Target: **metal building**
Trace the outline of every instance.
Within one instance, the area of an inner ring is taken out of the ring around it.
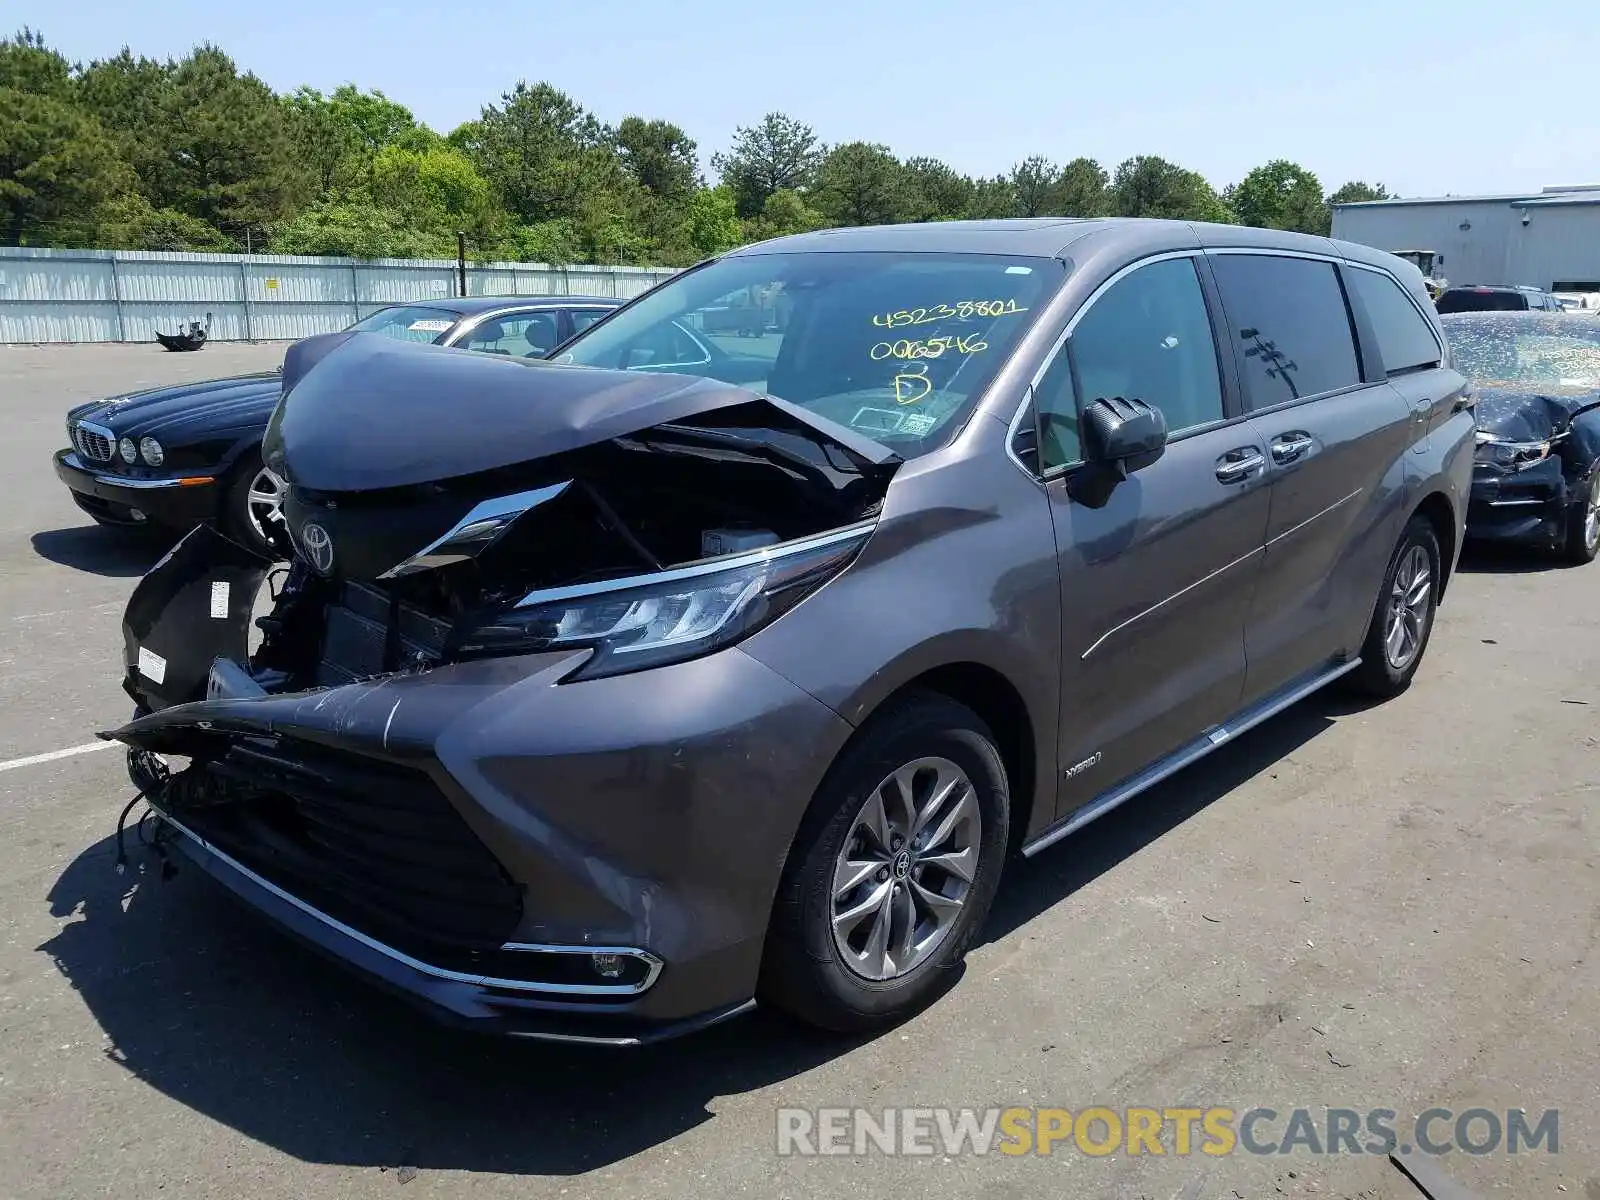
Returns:
[[[1493,284],[1530,285],[1557,292],[1600,292],[1600,184],[1547,188],[1538,194],[1401,199],[1334,205],[1331,236],[1391,251],[1424,250],[1443,256],[1434,273],[1454,284]]]

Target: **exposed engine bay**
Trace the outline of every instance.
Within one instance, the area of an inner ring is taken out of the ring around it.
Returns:
[[[641,426],[591,441],[572,424],[570,395],[548,441],[568,447],[548,455],[456,474],[446,461],[425,472],[408,458],[375,472],[382,447],[354,468],[327,448],[366,420],[363,398],[388,386],[427,348],[359,345],[359,379],[340,371],[340,346],[297,344],[285,366],[285,396],[269,430],[266,458],[288,485],[278,541],[290,565],[276,568],[212,530],[196,529],[140,583],[127,610],[127,689],[148,712],[208,697],[299,692],[476,657],[633,639],[617,648],[619,666],[650,665],[663,657],[640,641],[653,638],[665,647],[713,649],[754,621],[769,620],[859,549],[899,460],[880,446],[796,408],[734,388],[667,375],[626,377],[591,368],[529,368],[465,356],[423,363],[466,390],[481,409],[476,416],[435,395],[433,423],[442,409],[491,431],[504,420],[509,396],[523,417],[515,434],[480,433],[466,464],[536,447],[541,384],[551,380],[585,399],[620,388]],[[615,403],[593,426],[600,433],[631,424]],[[255,617],[256,598],[269,573],[274,577],[270,611]],[[316,404],[313,422],[297,422],[297,405]],[[408,436],[425,442],[429,432],[412,422]],[[385,397],[386,415],[399,420],[392,394]],[[248,654],[252,619],[261,643]],[[643,424],[662,411],[673,419]]]

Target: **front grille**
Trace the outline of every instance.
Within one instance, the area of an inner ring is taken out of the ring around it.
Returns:
[[[222,758],[175,776],[165,799],[175,817],[284,890],[353,927],[427,961],[440,961],[444,951],[492,951],[513,937],[522,915],[522,892],[431,779],[422,771],[288,739],[259,738],[235,743]]]
[[[75,432],[76,449],[86,458],[99,462],[110,462],[115,447],[112,439],[80,422],[76,427]]]

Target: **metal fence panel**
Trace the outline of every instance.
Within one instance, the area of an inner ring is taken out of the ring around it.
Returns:
[[[0,247],[0,343],[150,341],[157,330],[170,333],[207,318],[213,340],[290,340],[338,330],[384,306],[454,296],[458,288],[457,264],[449,260],[361,260],[344,258],[125,251],[87,251]],[[583,294],[632,298],[675,273],[675,269],[593,265],[558,267],[547,264],[499,262],[467,265],[469,295]]]

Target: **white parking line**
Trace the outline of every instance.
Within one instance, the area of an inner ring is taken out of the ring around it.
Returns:
[[[114,747],[121,743],[102,740],[40,754],[0,762],[0,772],[41,764]]]

